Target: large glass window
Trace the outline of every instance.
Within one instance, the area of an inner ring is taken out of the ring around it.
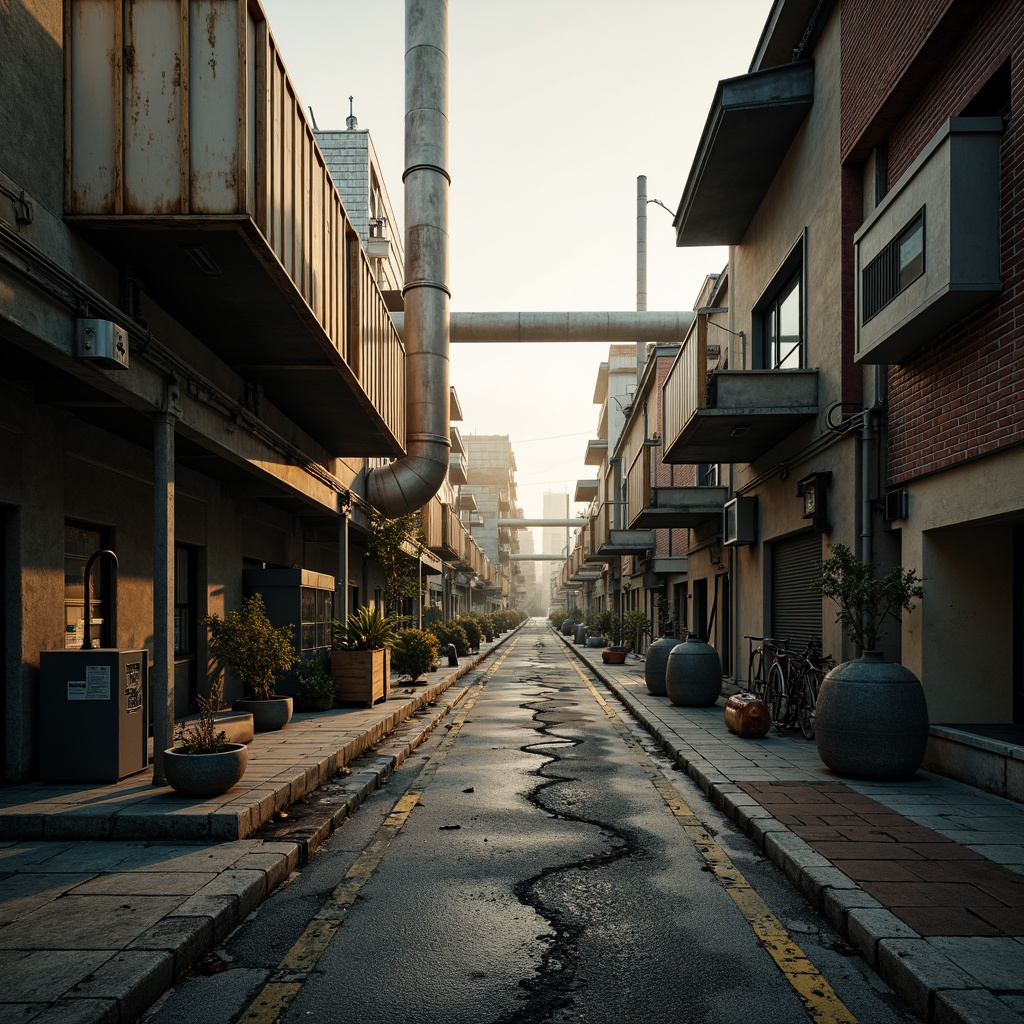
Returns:
[[[763,310],[764,368],[768,369],[799,368],[803,362],[803,341],[801,269],[791,275]]]

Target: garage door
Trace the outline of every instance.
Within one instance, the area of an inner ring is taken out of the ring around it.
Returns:
[[[822,558],[822,535],[813,531],[777,542],[772,545],[771,629],[773,637],[790,637],[794,647],[801,650],[808,639],[822,640],[822,597],[811,589],[811,585],[819,576],[818,563]]]

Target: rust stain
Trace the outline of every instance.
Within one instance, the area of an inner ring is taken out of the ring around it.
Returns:
[[[208,63],[212,71],[212,77],[216,80],[216,72],[217,62],[215,57],[211,57]]]
[[[129,43],[124,46],[124,73],[128,76],[134,75],[136,68],[135,49],[134,45]]]
[[[211,48],[215,48],[216,44],[216,32],[217,12],[216,8],[211,8],[206,20],[207,26],[207,36]]]
[[[182,85],[182,78],[181,55],[177,53],[175,54],[172,84],[175,91]]]

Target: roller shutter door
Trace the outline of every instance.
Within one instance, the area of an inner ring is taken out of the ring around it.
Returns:
[[[822,535],[813,531],[774,543],[772,550],[772,602],[771,629],[773,637],[791,637],[795,649],[801,650],[808,639],[822,640],[822,597],[810,588],[819,575],[817,564],[822,558]]]

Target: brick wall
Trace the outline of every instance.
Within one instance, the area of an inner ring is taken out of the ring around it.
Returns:
[[[848,3],[843,8],[843,55],[844,88],[842,149],[856,157],[871,145],[888,140],[889,185],[899,178],[946,119],[959,113],[1007,56],[1011,57],[1011,118],[1001,144],[1001,260],[1002,294],[938,337],[902,365],[889,367],[889,417],[888,486],[900,484],[1024,442],[1024,132],[1024,7],[1016,0],[969,5],[970,17],[964,21],[965,5],[923,0],[914,4]],[[912,94],[887,62],[893,59],[914,86]],[[878,8],[888,13],[876,25],[869,15]]]

